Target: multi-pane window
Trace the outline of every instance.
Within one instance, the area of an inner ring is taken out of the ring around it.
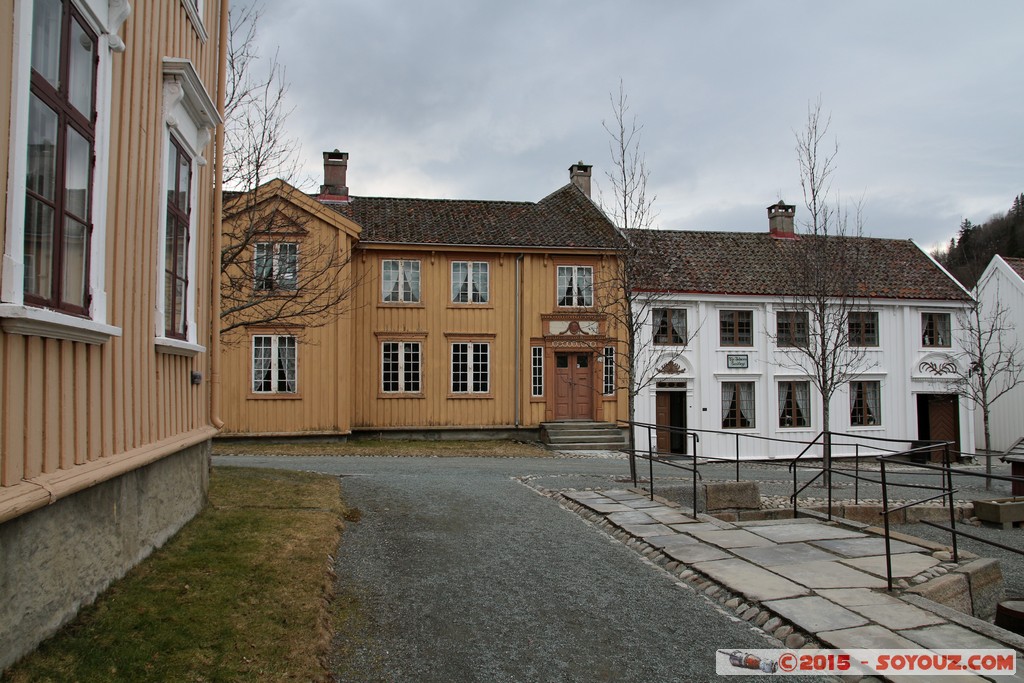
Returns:
[[[382,392],[387,393],[419,393],[421,389],[421,350],[419,342],[386,341],[382,343]]]
[[[557,266],[557,287],[558,307],[588,307],[593,306],[593,268],[589,266]]]
[[[253,393],[297,393],[297,345],[295,336],[287,335],[254,335],[253,340],[252,388]]]
[[[879,346],[878,325],[878,313],[874,311],[854,311],[849,313],[848,318],[849,346],[858,347],[875,347]]]
[[[165,281],[164,296],[165,336],[180,339],[187,338],[188,249],[190,234],[191,180],[191,160],[172,136],[169,147],[167,174],[167,209],[165,233]]]
[[[385,259],[382,263],[382,301],[392,303],[418,303],[420,299],[420,260]]]
[[[755,424],[754,382],[722,382],[722,429],[747,428],[753,428]]]
[[[682,345],[687,343],[687,322],[685,309],[653,309],[652,313],[653,323],[653,340],[655,345]]]
[[[779,417],[779,427],[786,428],[808,427],[810,423],[810,387],[808,381],[780,381],[778,385]]]
[[[261,291],[293,291],[297,290],[298,268],[298,243],[277,243],[261,242],[254,245],[254,289]]]
[[[720,342],[722,346],[753,346],[753,312],[749,310],[721,310],[720,315]]]
[[[603,348],[603,395],[611,395],[615,393],[615,347],[608,346]]]
[[[925,347],[942,347],[947,348],[951,346],[951,334],[950,313],[932,313],[926,312],[922,314],[922,345]]]
[[[539,397],[544,395],[543,384],[544,358],[544,351],[543,347],[531,347],[531,395],[534,397]]]
[[[489,343],[461,342],[451,344],[451,393],[489,393]]]
[[[776,318],[777,327],[776,334],[776,344],[780,347],[806,347],[808,343],[808,313],[803,311],[778,311]]]
[[[454,261],[451,265],[451,287],[453,303],[489,303],[489,264],[485,262]]]
[[[852,426],[872,426],[881,424],[880,401],[880,383],[876,381],[852,381],[850,385],[850,420]]]
[[[91,212],[93,185],[95,126],[95,89],[98,59],[97,38],[70,1],[34,2],[32,25],[24,245],[24,294],[26,303],[86,315],[89,305],[89,252],[93,226]]]

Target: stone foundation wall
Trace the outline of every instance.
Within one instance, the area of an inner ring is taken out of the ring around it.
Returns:
[[[205,505],[209,483],[210,445],[208,441],[162,459],[147,466],[95,486],[0,525],[0,637],[0,671],[16,661],[69,621],[83,605],[91,603],[106,587],[170,538]]]

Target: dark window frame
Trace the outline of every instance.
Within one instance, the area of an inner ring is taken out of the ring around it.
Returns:
[[[747,309],[724,309],[719,311],[720,325],[720,346],[725,347],[753,347],[753,310]]]
[[[654,308],[652,311],[653,345],[682,346],[688,345],[688,333],[687,308]],[[676,313],[680,316],[677,321]],[[681,326],[681,330],[676,328]]]
[[[168,178],[168,200],[166,206],[165,246],[167,244],[166,235],[173,234],[173,238],[170,242],[172,254],[177,254],[183,248],[184,257],[180,266],[183,272],[178,272],[178,259],[165,255],[165,294],[164,298],[165,314],[165,337],[186,340],[188,331],[188,303],[189,281],[188,275],[189,245],[191,238],[191,218],[192,159],[172,134],[170,138],[169,153],[174,158],[174,178]],[[177,196],[177,188],[181,187],[181,171],[183,166],[187,168],[185,210],[181,208],[175,200]],[[181,282],[184,302],[178,302],[176,285]],[[179,237],[184,233],[185,245],[179,245]],[[177,316],[179,304],[181,308],[181,320]],[[169,270],[166,266],[167,262],[173,265]]]
[[[951,348],[952,344],[951,335],[951,315],[947,312],[922,312],[921,319],[922,346],[926,348]]]
[[[809,343],[809,314],[805,311],[779,311],[776,315],[776,346],[786,348],[806,348]]]
[[[879,344],[879,320],[877,311],[850,311],[847,319],[848,327],[848,342],[850,347],[878,348]]]

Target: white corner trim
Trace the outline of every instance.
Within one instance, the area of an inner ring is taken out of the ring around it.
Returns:
[[[208,34],[202,21],[199,11],[195,5],[194,0],[181,0],[181,3],[187,14],[201,41],[205,44],[208,40]]]
[[[206,348],[201,345],[188,342],[181,340],[164,337],[155,337],[154,344],[157,352],[175,355],[192,357],[205,352]]]
[[[90,344],[104,344],[112,338],[121,336],[121,328],[45,309],[13,304],[0,304],[0,324],[5,332],[16,334],[68,340]]]

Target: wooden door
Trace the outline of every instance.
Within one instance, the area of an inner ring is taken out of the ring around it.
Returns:
[[[950,441],[953,445],[949,447],[954,451],[959,448],[960,427],[959,422],[958,397],[954,395],[934,395],[929,397],[928,406],[929,435],[932,440]],[[936,448],[932,455],[932,461],[941,461],[944,457],[942,448]]]
[[[576,352],[557,352],[555,356],[555,396],[554,419],[592,419],[594,402],[591,354]]]
[[[688,443],[685,432],[686,426],[686,391],[657,391],[656,396],[656,425],[670,427],[674,429],[657,429],[657,449],[659,453],[686,454]]]

